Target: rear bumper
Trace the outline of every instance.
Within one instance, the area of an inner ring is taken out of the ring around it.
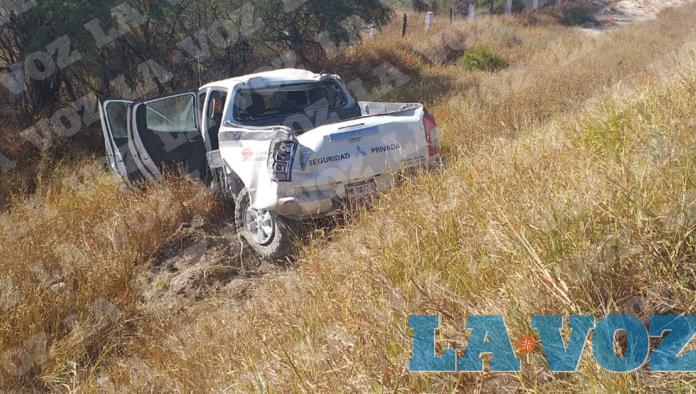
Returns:
[[[318,218],[338,214],[345,211],[346,205],[345,195],[342,190],[330,189],[328,190],[321,190],[307,191],[279,199],[275,210],[278,215],[296,220]],[[416,161],[407,165],[400,172],[401,176],[407,178],[414,176],[420,171],[431,171],[441,167],[446,163],[439,157]],[[394,185],[394,179],[399,179],[398,173],[395,175],[381,175],[371,179],[376,180],[379,192],[389,189]]]
[[[278,215],[292,219],[308,219],[321,217],[341,212],[343,208],[343,200],[336,194],[332,195],[322,192],[312,192],[310,193],[303,193],[297,196],[282,198],[279,201],[276,208],[276,212]]]

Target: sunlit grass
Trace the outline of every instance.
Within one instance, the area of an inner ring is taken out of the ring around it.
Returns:
[[[214,206],[210,195],[198,185],[185,181],[150,187],[143,191],[128,191],[100,166],[90,162],[70,164],[56,170],[55,179],[46,183],[35,195],[16,202],[0,219],[0,267],[4,284],[2,293],[3,317],[0,327],[0,348],[16,356],[3,360],[4,383],[8,385],[37,384],[36,378],[48,385],[69,381],[75,365],[99,366],[107,356],[116,353],[132,334],[137,320],[143,318],[136,308],[140,296],[133,279],[139,263],[157,249],[180,224],[196,213],[204,214]],[[49,347],[32,348],[32,338]]]
[[[549,24],[529,26],[522,20],[496,18],[447,26],[443,20],[427,34],[417,27],[403,39],[396,23],[376,38],[352,49],[334,65],[349,81],[359,76],[370,89],[378,83],[371,71],[385,60],[409,75],[411,82],[386,94],[386,100],[423,101],[438,118],[450,166],[417,178],[382,197],[375,206],[332,232],[330,240],[320,237],[307,244],[293,269],[265,276],[242,300],[224,293],[197,303],[179,315],[161,315],[140,304],[142,288],[132,280],[145,260],[194,214],[210,215],[215,206],[210,193],[185,181],[150,187],[143,192],[125,191],[97,166],[66,165],[32,197],[18,200],[1,221],[0,265],[19,297],[13,298],[0,327],[0,349],[15,348],[37,333],[45,332],[51,352],[20,379],[4,374],[5,385],[93,391],[126,388],[135,391],[428,391],[567,391],[588,392],[694,390],[694,378],[687,375],[611,374],[601,371],[587,354],[577,375],[550,376],[539,351],[523,359],[523,373],[516,375],[418,375],[407,372],[411,338],[406,324],[409,313],[440,314],[448,342],[466,343],[464,324],[467,314],[504,314],[513,338],[530,333],[530,315],[584,313],[600,316],[612,312],[636,313],[641,319],[652,313],[694,314],[696,243],[696,164],[693,105],[696,98],[696,67],[685,44],[692,43],[693,6],[664,14],[660,19],[594,39],[577,30]],[[446,52],[436,53],[442,42],[458,43],[458,50],[486,45],[510,61],[510,68],[494,73],[462,70]],[[103,307],[89,309],[95,300],[105,300],[121,313],[116,317]],[[414,36],[423,38],[424,46],[413,48]]]

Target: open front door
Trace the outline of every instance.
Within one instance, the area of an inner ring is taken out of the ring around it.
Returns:
[[[185,174],[200,179],[207,179],[208,174],[205,147],[199,128],[200,123],[197,112],[197,95],[193,92],[188,92],[137,102],[122,100],[106,100],[100,103],[100,112],[108,161],[111,169],[128,183],[141,179],[154,180],[160,177],[163,169]]]
[[[131,108],[129,135],[129,149],[137,154],[138,158],[139,170],[148,180],[153,180],[159,177],[163,169],[201,179],[207,179],[208,174],[206,156],[206,149],[199,128],[200,123],[196,92],[186,92],[135,103]]]

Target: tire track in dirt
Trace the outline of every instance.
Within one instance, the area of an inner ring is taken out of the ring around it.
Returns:
[[[173,236],[148,259],[137,280],[142,291],[144,303],[157,309],[172,312],[184,310],[190,303],[199,301],[215,294],[226,294],[241,301],[248,297],[251,289],[267,274],[283,270],[282,266],[261,261],[238,237],[233,225],[225,221],[215,222],[199,216],[179,228]]]

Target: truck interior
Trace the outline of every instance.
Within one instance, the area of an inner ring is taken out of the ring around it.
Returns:
[[[176,173],[182,172],[196,178],[204,179],[207,175],[207,170],[205,157],[206,151],[199,129],[199,120],[197,114],[196,93],[188,92],[158,98],[143,102],[135,103],[132,107],[133,116],[135,120],[133,127],[135,148],[141,150],[140,155],[143,159],[143,170],[149,170],[152,174],[156,174],[164,167]]]
[[[212,90],[209,95],[207,109],[205,114],[206,118],[207,134],[210,141],[210,146],[211,150],[215,150],[219,149],[219,140],[218,136],[220,128],[222,124],[224,107],[227,100],[227,91],[219,90]]]

